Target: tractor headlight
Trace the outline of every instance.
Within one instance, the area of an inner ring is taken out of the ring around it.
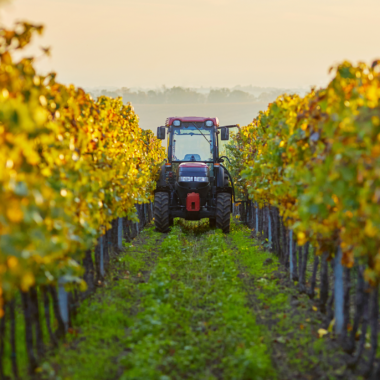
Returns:
[[[208,177],[194,177],[194,181],[197,182],[208,182]]]
[[[179,182],[191,182],[193,181],[193,177],[186,177],[180,176],[179,178]]]

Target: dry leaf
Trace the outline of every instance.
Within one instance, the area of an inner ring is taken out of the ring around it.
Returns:
[[[318,331],[319,338],[322,338],[324,335],[328,334],[328,331],[324,329],[320,328]]]

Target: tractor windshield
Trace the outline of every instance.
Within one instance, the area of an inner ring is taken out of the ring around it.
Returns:
[[[187,126],[174,129],[172,145],[172,161],[208,161],[212,162],[213,160],[214,133],[212,128],[205,128],[201,125],[196,125],[193,123]]]

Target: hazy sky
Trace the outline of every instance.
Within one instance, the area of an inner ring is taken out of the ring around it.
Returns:
[[[327,71],[330,66],[344,59],[369,61],[380,57],[379,28],[380,0],[158,0],[13,0],[12,5],[2,6],[1,20],[8,26],[15,20],[23,19],[45,24],[46,30],[43,38],[36,40],[35,46],[52,46],[52,58],[42,60],[39,64],[42,70],[56,70],[60,81],[86,87],[105,86],[150,87],[162,85],[209,86],[228,86],[252,84],[259,86],[292,87],[315,85],[324,85],[328,80]]]

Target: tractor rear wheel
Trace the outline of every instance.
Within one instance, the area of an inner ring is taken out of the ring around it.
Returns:
[[[154,219],[156,230],[159,232],[165,233],[169,231],[170,222],[169,207],[169,194],[165,192],[156,192],[154,199]]]
[[[225,233],[229,233],[230,231],[230,221],[231,199],[231,195],[228,193],[220,193],[217,195],[216,214],[216,228],[221,229]]]

